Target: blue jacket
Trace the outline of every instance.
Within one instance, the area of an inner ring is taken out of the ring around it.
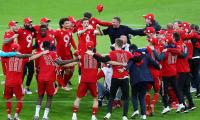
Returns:
[[[149,65],[151,65],[157,69],[160,69],[159,64],[155,61],[148,55],[146,54],[142,54],[141,59],[141,60],[136,62],[134,59],[134,58],[128,61],[127,69],[128,69],[130,77],[130,84],[133,86],[138,83],[143,82],[148,82],[152,83],[154,82],[152,77],[148,68]]]

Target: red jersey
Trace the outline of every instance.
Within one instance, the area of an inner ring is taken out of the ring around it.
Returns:
[[[14,39],[8,43],[4,43],[2,46],[2,51],[6,52],[10,52],[11,50],[11,46],[14,42]],[[10,31],[6,32],[4,35],[4,39],[8,39],[14,36],[16,34],[14,32]]]
[[[177,72],[180,73],[186,72],[190,72],[190,67],[188,61],[188,55],[184,58],[180,56],[178,56],[177,61]],[[179,41],[179,45],[181,45],[182,49],[182,51],[185,51],[187,48],[185,44],[180,42]]]
[[[20,28],[18,31],[19,36],[18,37],[18,44],[20,45],[20,49],[19,52],[23,54],[31,54],[33,49],[32,47],[34,35],[34,31],[33,33],[32,31]]]
[[[24,70],[24,66],[28,61],[29,63],[29,58],[21,59],[22,58],[12,57],[11,58],[7,58],[6,61],[7,68],[6,73],[6,79],[5,84],[6,86],[10,86],[21,85],[22,83],[23,74]]]
[[[39,67],[39,71],[38,78],[39,81],[55,81],[56,79],[56,69],[55,62],[54,62],[57,57],[56,52],[50,51],[50,52],[42,56],[37,59],[37,63]]]
[[[54,36],[51,35],[53,34],[47,33],[48,34],[44,37],[41,37],[40,34],[37,34],[36,37],[36,42],[38,46],[36,50],[37,51],[43,51],[44,50],[43,45],[44,40],[45,41],[49,41],[51,45],[54,45],[55,44],[54,40]]]
[[[66,59],[65,57],[71,54],[70,52],[71,50],[71,44],[76,51],[77,48],[72,35],[72,31],[70,30],[57,30],[55,34],[55,36],[57,44],[56,43],[57,53],[59,57],[60,55],[62,59]]]
[[[150,72],[153,77],[156,76],[154,77],[159,77],[160,75],[160,70],[155,69],[153,66],[152,66],[147,67],[149,68]],[[153,50],[149,47],[147,45],[147,50],[149,57],[150,55],[152,59],[158,62],[155,58],[154,53],[153,55]],[[161,53],[162,49],[160,45],[156,45],[158,46],[154,46],[155,50],[156,53],[159,54]]]
[[[81,79],[80,83],[81,82],[96,83],[97,81],[98,68],[98,64],[97,60],[93,58],[94,57],[86,54],[81,54],[81,61],[80,59],[81,67]]]
[[[110,22],[105,22],[93,17],[89,19],[89,24],[92,25],[92,26],[95,30],[98,23],[100,26],[112,26],[112,23]],[[77,28],[78,27],[82,27],[81,22],[81,20],[78,20],[76,23]]]
[[[133,57],[133,56],[130,52],[122,50],[113,50],[115,51],[111,51],[109,54],[109,58],[113,61],[116,61],[122,63],[127,63],[129,59]],[[113,70],[113,73],[112,78],[122,79],[126,77],[128,77],[128,71],[125,70],[123,66],[112,66]]]
[[[96,47],[96,35],[94,33],[95,29],[91,29],[87,30],[84,34],[83,32],[82,34],[78,36],[78,50],[84,53],[87,49],[86,47],[86,43],[90,41],[92,41]],[[85,29],[82,27],[77,30],[79,31]]]

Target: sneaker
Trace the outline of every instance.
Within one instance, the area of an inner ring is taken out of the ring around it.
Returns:
[[[188,107],[185,107],[182,112],[184,113],[188,113],[189,112]]]
[[[11,118],[7,118],[7,120],[14,120]]]
[[[34,119],[32,120],[39,120],[39,116],[34,116]]]
[[[178,104],[176,102],[172,102],[171,104],[171,108],[174,110],[176,110],[178,108]]]
[[[146,120],[147,119],[146,115],[142,115],[141,118],[141,120]]]
[[[19,117],[16,117],[12,120],[20,120]]]
[[[138,115],[139,117],[139,111],[137,109],[136,112],[135,110],[131,116],[131,119],[135,119]]]
[[[44,118],[41,120],[48,120],[48,118]]]
[[[171,111],[171,110],[168,105],[166,108],[164,108],[162,112],[161,113],[161,114],[165,114]]]
[[[93,114],[91,120],[97,120],[96,116],[94,115]]]
[[[127,116],[123,116],[122,119],[123,120],[128,120]]]
[[[73,90],[72,89],[69,84],[67,84],[66,88],[66,92],[67,91]]]
[[[24,92],[24,93],[28,95],[32,94],[31,90],[28,88],[29,89],[25,89]]]
[[[109,120],[111,116],[111,113],[107,113],[105,117],[104,115],[104,120]]]
[[[195,96],[198,98],[200,98],[200,93],[199,93]]]
[[[179,104],[179,105],[176,111],[177,113],[182,112],[185,108],[186,107],[182,104]]]
[[[197,91],[196,88],[190,87],[190,93],[193,93]]]
[[[77,120],[77,116],[76,113],[73,113],[72,118],[72,120]]]
[[[190,111],[195,109],[197,108],[193,105],[189,105],[188,107],[188,111],[189,109]]]

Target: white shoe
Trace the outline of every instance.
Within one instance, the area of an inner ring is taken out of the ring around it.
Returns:
[[[196,88],[190,87],[190,93],[192,93],[196,92]]]
[[[104,116],[104,120],[109,120],[111,116],[111,113],[107,113],[105,117]]]
[[[72,120],[77,120],[77,118],[76,113],[73,113],[72,118]]]
[[[147,119],[146,115],[142,115],[141,118],[141,120],[146,120]]]
[[[24,89],[24,93],[28,95],[31,95],[33,93],[29,90],[31,89]]]
[[[131,119],[135,119],[139,114],[139,110],[136,110],[136,112],[135,110],[131,116]]]
[[[183,104],[179,104],[179,105],[176,111],[177,113],[183,111],[185,107]]]
[[[122,119],[123,120],[128,120],[127,116],[123,116]]]
[[[96,116],[94,115],[93,114],[91,120],[97,120]]]
[[[172,110],[169,108],[169,106],[165,107],[167,108],[164,108],[162,112],[161,113],[161,114],[165,114],[170,111]]]

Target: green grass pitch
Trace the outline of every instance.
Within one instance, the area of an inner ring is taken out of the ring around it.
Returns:
[[[107,21],[111,21],[114,16],[120,16],[122,20],[122,24],[126,24],[133,28],[139,28],[144,26],[144,18],[141,16],[150,12],[155,14],[155,18],[158,20],[161,25],[165,25],[168,23],[178,19],[192,23],[198,24],[200,21],[199,10],[200,12],[200,0],[0,0],[0,32],[1,40],[3,39],[3,35],[7,28],[7,25],[10,20],[15,20],[21,22],[18,24],[22,24],[23,18],[30,16],[34,20],[33,24],[39,24],[40,17],[48,17],[53,21],[49,24],[53,28],[58,28],[58,22],[61,17],[72,15],[77,19],[82,17],[82,14],[86,11],[91,11],[93,14],[93,16]],[[71,120],[73,102],[75,98],[77,86],[77,72],[76,70],[72,79],[73,85],[73,90],[69,92],[66,92],[60,89],[53,100],[54,100],[49,116],[50,120]],[[194,97],[196,106],[199,107],[195,110],[187,114],[177,114],[173,111],[166,115],[160,115],[162,108],[162,104],[158,103],[156,107],[155,116],[148,118],[150,120],[199,120],[200,108],[199,110],[200,105],[199,100]],[[24,99],[24,104],[20,118],[23,120],[29,120],[33,119],[37,94],[34,92],[36,88],[36,81],[34,77],[31,85],[31,89],[34,94],[30,95],[26,95]],[[78,114],[78,120],[87,120],[91,119],[92,103],[92,99],[89,95],[82,100]],[[97,50],[101,53],[108,53],[109,49],[110,41],[107,35],[102,37],[98,37],[97,46]],[[3,85],[0,85],[0,120],[5,120],[7,116],[5,109],[5,100],[2,99],[3,93]],[[132,37],[132,43],[136,43],[139,47],[145,46],[146,42],[144,37]],[[118,120],[122,119],[122,109],[114,110],[112,115],[111,120]],[[100,107],[97,116],[98,120],[102,120],[107,110],[107,107]],[[99,15],[96,10],[96,5],[101,2],[104,6],[104,11]],[[129,118],[132,112],[132,103],[130,101]],[[40,116],[42,117],[44,108],[44,101]],[[13,107],[13,114],[14,112],[14,108],[16,104],[14,102]],[[0,80],[3,81],[3,76],[0,76]],[[75,40],[77,41],[76,35],[74,35]],[[2,73],[1,69],[0,73]]]

